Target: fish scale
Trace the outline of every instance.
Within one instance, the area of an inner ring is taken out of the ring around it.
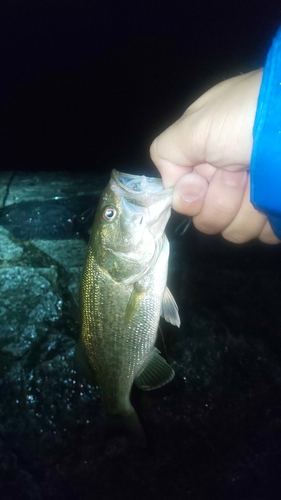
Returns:
[[[79,343],[79,351],[90,372],[94,375],[101,392],[106,413],[117,420],[124,423],[140,436],[142,432],[138,419],[130,401],[130,393],[134,381],[143,390],[150,390],[165,384],[173,378],[174,372],[155,348],[155,344],[161,309],[165,318],[178,326],[180,322],[176,304],[166,285],[169,250],[169,243],[163,231],[170,216],[172,189],[164,190],[160,180],[120,173],[114,170],[107,186],[101,196],[89,242],[82,276],[81,291],[82,328]]]

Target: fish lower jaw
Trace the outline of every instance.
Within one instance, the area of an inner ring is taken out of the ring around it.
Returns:
[[[115,256],[127,261],[141,263],[141,262],[145,263],[147,262],[147,258],[144,258],[144,254],[143,251],[139,251],[123,252],[119,252],[106,247],[106,251],[107,250],[110,252]]]

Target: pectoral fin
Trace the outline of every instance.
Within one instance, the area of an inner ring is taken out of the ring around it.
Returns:
[[[161,316],[163,316],[166,321],[169,322],[174,325],[180,327],[180,319],[176,302],[169,289],[166,287],[163,298]]]
[[[175,374],[174,370],[171,367],[161,356],[160,351],[155,347],[148,361],[145,366],[138,375],[135,379],[135,383],[140,389],[149,391],[161,387],[171,381]]]
[[[134,286],[133,290],[130,297],[126,308],[125,315],[124,319],[126,324],[128,324],[138,311],[141,303],[141,301],[145,292],[145,289],[138,284],[140,283],[135,283]]]

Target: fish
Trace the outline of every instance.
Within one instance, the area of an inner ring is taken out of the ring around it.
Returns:
[[[135,441],[139,444],[146,441],[138,416],[130,401],[131,390],[134,382],[140,389],[147,391],[158,388],[171,381],[175,374],[173,369],[161,355],[159,350],[155,347],[160,315],[173,325],[180,326],[180,319],[177,304],[166,284],[167,278],[169,251],[169,243],[164,231],[171,213],[172,188],[164,189],[161,179],[118,172],[115,168],[111,173],[110,180],[101,195],[91,231],[82,275],[80,295],[81,311],[81,332],[75,353],[88,375],[99,386],[106,416],[116,427],[120,425],[135,437]]]

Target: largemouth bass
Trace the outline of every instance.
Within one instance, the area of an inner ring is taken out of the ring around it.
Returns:
[[[82,277],[81,294],[82,329],[77,348],[78,356],[82,357],[88,373],[93,375],[101,391],[106,414],[116,422],[122,421],[133,432],[141,434],[140,425],[135,411],[130,401],[130,394],[133,382],[142,390],[152,390],[169,382],[174,377],[174,371],[161,356],[155,345],[160,315],[173,324],[180,327],[180,322],[177,305],[166,285],[169,250],[169,244],[164,231],[171,212],[172,189],[164,189],[160,179],[126,174],[113,170],[109,183],[101,195],[90,237]]]

